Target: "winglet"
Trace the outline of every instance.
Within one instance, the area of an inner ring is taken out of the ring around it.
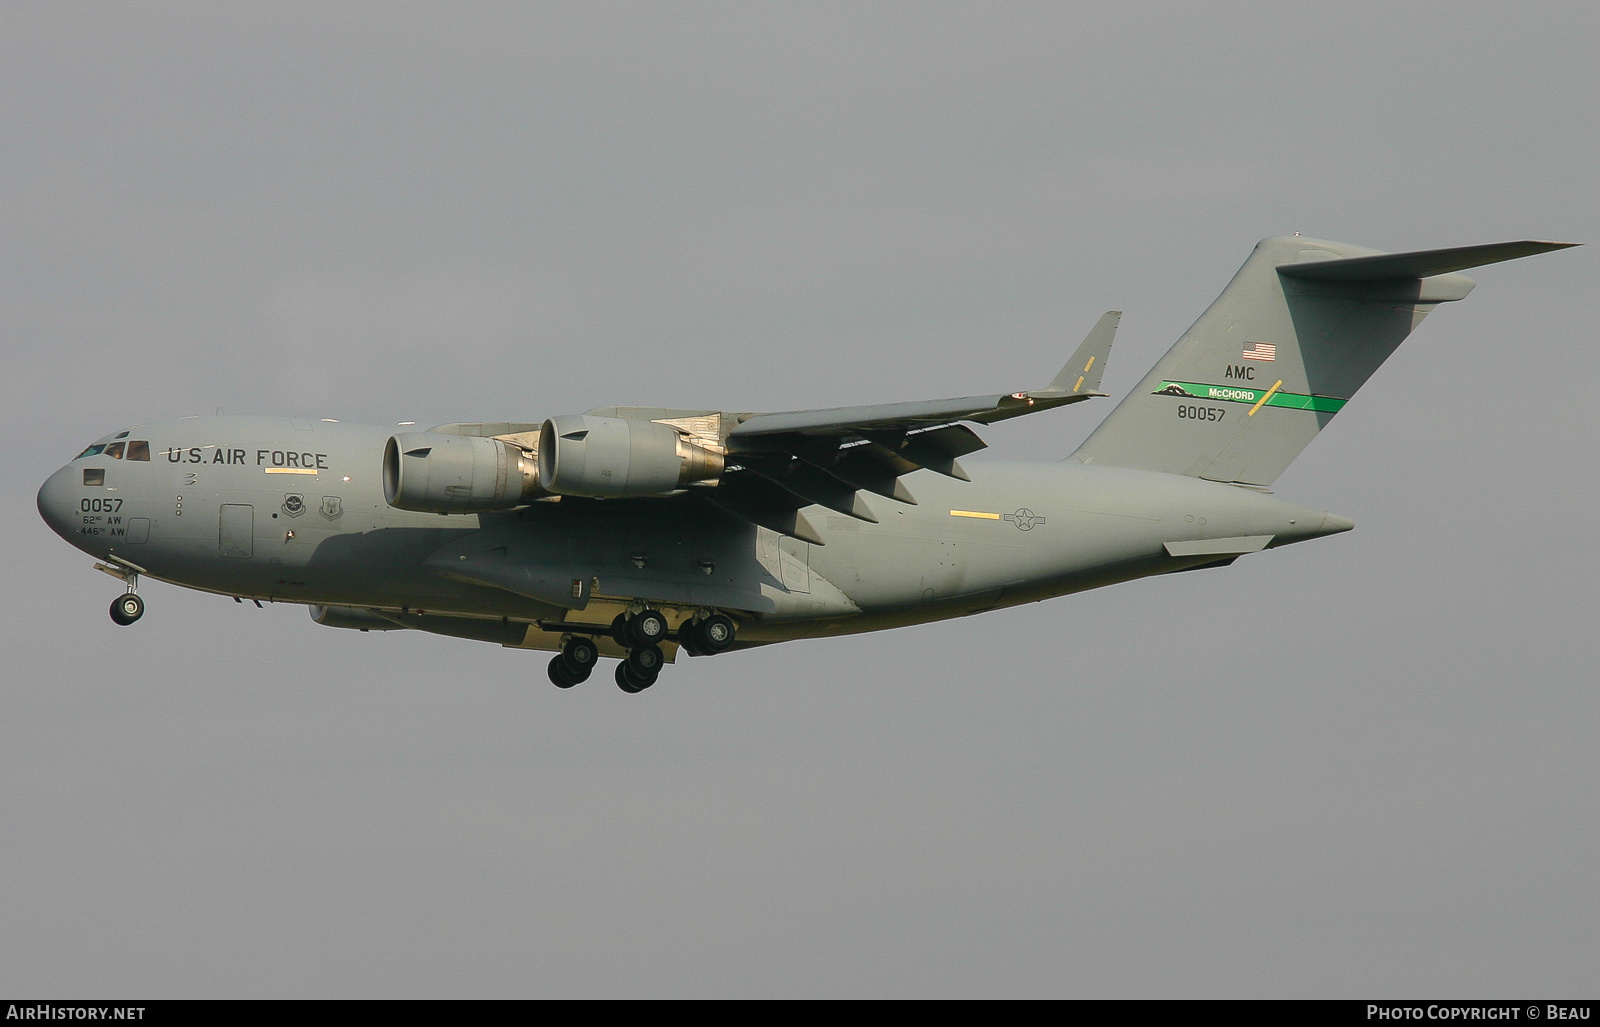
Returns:
[[[1101,383],[1105,364],[1120,322],[1121,311],[1108,311],[1103,315],[1065,366],[1048,387],[1032,394],[1071,394],[1098,393]]]

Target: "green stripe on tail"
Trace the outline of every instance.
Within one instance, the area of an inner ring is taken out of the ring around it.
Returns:
[[[1271,390],[1195,383],[1162,381],[1153,394],[1214,401],[1243,403],[1254,405]],[[1349,400],[1342,398],[1286,392],[1281,390],[1272,394],[1263,406],[1331,413],[1337,413]]]

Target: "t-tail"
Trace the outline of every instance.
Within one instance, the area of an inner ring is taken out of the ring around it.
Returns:
[[[1463,299],[1476,284],[1458,271],[1577,244],[1525,241],[1407,253],[1385,253],[1360,246],[1293,236],[1263,239],[1221,295],[1070,458],[1081,462],[1133,467],[1256,486],[1270,485],[1438,303]]]

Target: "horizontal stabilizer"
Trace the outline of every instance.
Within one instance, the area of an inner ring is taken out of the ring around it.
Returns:
[[[1417,279],[1449,273],[1544,252],[1572,247],[1581,244],[1527,240],[1403,253],[1386,253],[1335,259],[1280,264],[1276,267],[1279,274],[1306,279],[1333,281],[1371,281],[1401,279]]]

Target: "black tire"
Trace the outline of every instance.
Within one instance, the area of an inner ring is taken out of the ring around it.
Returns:
[[[613,620],[610,630],[612,639],[622,648],[630,647],[629,634],[629,621],[628,614],[620,614]]]
[[[559,653],[556,658],[561,664],[563,678],[573,684],[578,684],[588,680],[595,664],[581,665],[576,664],[564,653]]]
[[[142,617],[144,610],[144,604],[138,595],[130,592],[119,597],[111,604],[110,611],[111,618],[115,623],[125,626],[130,625]]]
[[[714,614],[698,624],[697,643],[700,649],[709,656],[727,651],[734,642],[736,634],[736,626],[730,618],[720,614]]]
[[[630,649],[656,645],[667,638],[668,630],[668,621],[659,611],[646,610],[633,617],[629,625]]]
[[[556,687],[565,689],[570,688],[579,683],[582,679],[574,675],[573,669],[567,662],[563,654],[557,654],[550,662],[547,669],[547,673],[550,680]]]
[[[652,645],[630,649],[625,662],[637,680],[649,679],[652,683],[659,674],[664,662],[664,654],[658,646]]]
[[[700,643],[698,625],[691,622],[686,622],[679,628],[677,640],[682,651],[692,657],[703,655]]]
[[[619,688],[626,693],[634,694],[642,690],[644,686],[634,684],[634,676],[626,662],[622,662],[617,665],[614,675],[615,680]]]
[[[585,679],[599,660],[598,647],[593,640],[582,636],[578,636],[569,640],[561,654],[571,669],[581,670]]]

